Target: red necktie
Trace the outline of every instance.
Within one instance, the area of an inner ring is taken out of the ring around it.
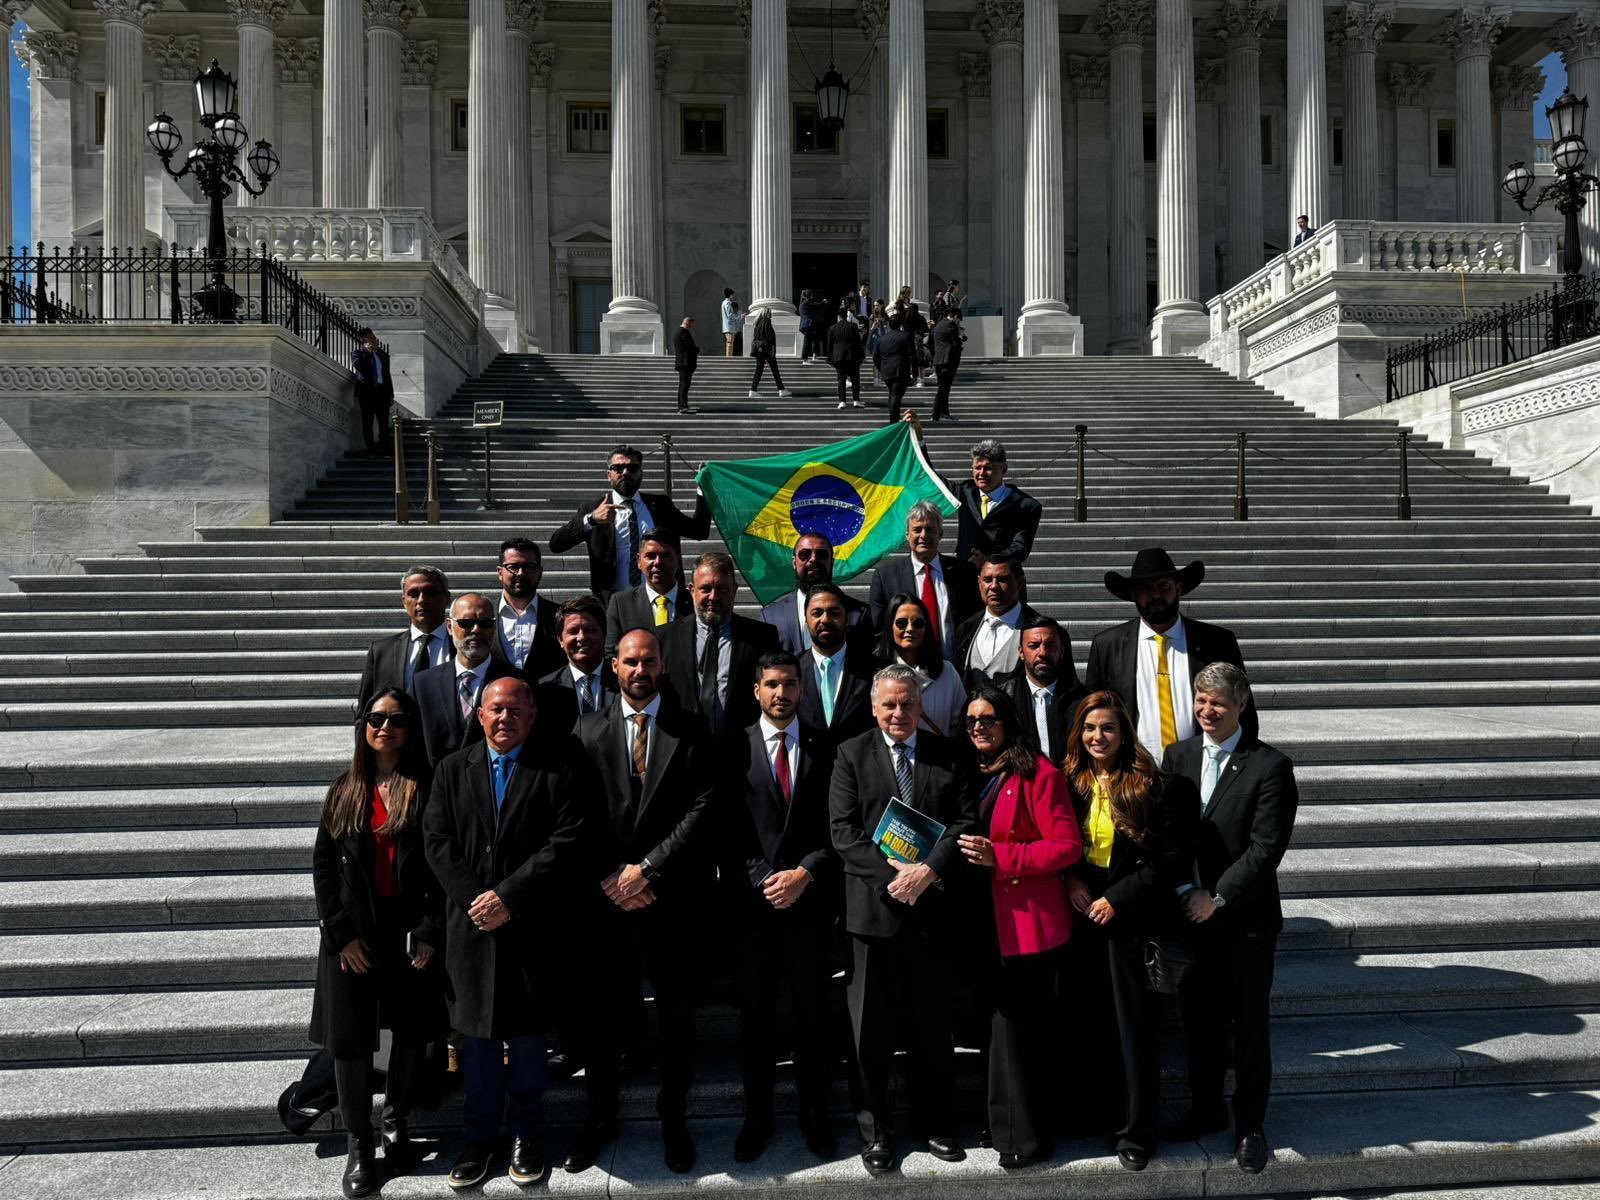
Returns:
[[[940,649],[942,626],[936,591],[931,569],[931,563],[923,566],[923,578],[921,598],[924,606],[928,612],[930,625],[926,634],[931,649],[936,651]]]
[[[776,738],[777,742],[775,761],[775,776],[779,791],[786,804],[792,803],[792,785],[786,733],[779,733]]]

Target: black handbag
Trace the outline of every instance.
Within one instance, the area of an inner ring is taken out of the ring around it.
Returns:
[[[1149,939],[1143,945],[1144,964],[1149,988],[1158,994],[1170,996],[1178,995],[1184,978],[1194,965],[1195,960],[1191,948],[1185,942],[1160,939]]]

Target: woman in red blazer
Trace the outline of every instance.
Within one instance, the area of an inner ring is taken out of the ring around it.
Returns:
[[[1072,915],[1061,872],[1080,858],[1082,842],[1065,777],[1039,753],[1029,724],[1021,721],[1007,693],[984,684],[968,702],[965,724],[981,777],[978,828],[987,834],[962,835],[958,844],[969,862],[989,872],[994,932],[989,985],[991,1013],[988,1077],[989,1130],[1002,1167],[1014,1170],[1048,1154],[1056,1127],[1057,997],[1060,951],[1071,936]]]

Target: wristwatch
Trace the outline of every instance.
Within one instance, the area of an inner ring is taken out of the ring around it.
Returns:
[[[647,882],[653,883],[656,879],[658,874],[656,869],[650,861],[648,857],[644,857],[638,865],[641,873]]]
[[[1213,893],[1211,898],[1215,908],[1220,909],[1224,908],[1227,903],[1225,897],[1218,893]]]

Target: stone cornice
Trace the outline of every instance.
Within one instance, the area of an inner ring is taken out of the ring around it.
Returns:
[[[988,46],[1007,43],[1021,44],[1022,38],[1024,7],[1021,0],[979,0],[976,28]]]
[[[1066,77],[1068,88],[1075,99],[1083,100],[1104,99],[1107,93],[1109,61],[1105,56],[1068,55],[1066,62]]]
[[[149,54],[158,62],[158,75],[161,80],[190,82],[199,72],[200,40],[198,35],[170,35],[151,39],[148,45]]]
[[[366,28],[387,30],[403,34],[418,11],[416,0],[363,0],[363,9]]]
[[[236,26],[257,25],[274,31],[289,10],[289,0],[228,0],[228,7],[234,18]]]
[[[133,25],[142,29],[146,20],[161,10],[161,0],[94,0],[94,7],[107,23],[121,23]]]
[[[549,42],[530,46],[528,62],[529,81],[532,88],[543,90],[549,88],[555,59],[555,46]]]
[[[545,0],[506,0],[506,24],[508,32],[531,38],[545,16],[546,7]]]
[[[288,84],[318,82],[321,62],[320,37],[280,38],[274,40],[273,53],[279,81]]]
[[[1546,82],[1544,72],[1536,66],[1521,67],[1495,66],[1491,72],[1493,99],[1496,107],[1501,109],[1530,111],[1535,98],[1541,94]]]
[[[961,77],[964,95],[970,99],[990,96],[991,78],[988,54],[968,51],[963,51],[958,54],[958,70]]]
[[[1259,50],[1266,30],[1277,16],[1278,0],[1230,0],[1218,12],[1212,28],[1213,35],[1229,50]]]
[[[1392,101],[1396,107],[1416,106],[1427,88],[1431,86],[1436,72],[1434,65],[1428,64],[1392,62],[1388,66],[1387,81]]]
[[[72,80],[77,78],[80,39],[77,33],[40,30],[25,31],[13,45],[18,59],[37,80]]]
[[[1363,53],[1376,53],[1379,45],[1386,35],[1393,18],[1393,9],[1385,5],[1352,1],[1342,9],[1330,14],[1328,24],[1328,39],[1330,48],[1338,55],[1351,55]]]
[[[435,40],[420,42],[407,38],[402,42],[401,61],[401,83],[407,86],[431,86],[436,78],[439,54],[439,42]]]
[[[1091,18],[1095,31],[1109,49],[1130,46],[1143,47],[1146,39],[1154,33],[1154,0],[1106,0],[1095,11]]]
[[[1473,5],[1463,7],[1444,21],[1433,40],[1448,47],[1458,62],[1468,58],[1489,56],[1504,31],[1511,11],[1506,8]]]

